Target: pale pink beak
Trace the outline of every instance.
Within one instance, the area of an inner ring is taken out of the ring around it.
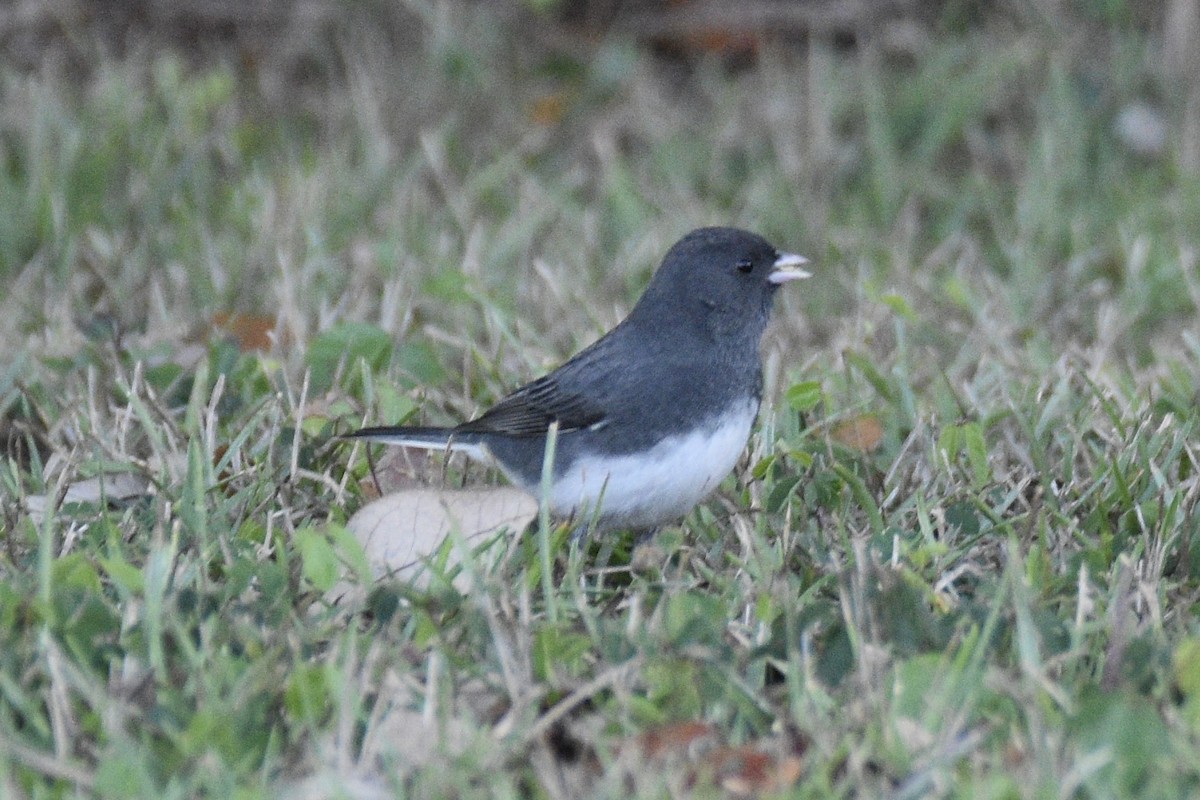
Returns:
[[[768,282],[778,285],[791,281],[811,277],[811,273],[801,268],[804,264],[808,263],[808,259],[792,253],[779,253],[777,258],[773,265],[773,269],[768,276]]]

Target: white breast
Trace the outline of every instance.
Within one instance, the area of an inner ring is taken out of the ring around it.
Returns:
[[[731,471],[745,446],[757,412],[758,402],[748,399],[743,405],[715,422],[686,434],[666,438],[645,454],[587,458],[581,456],[553,486],[551,506],[555,514],[589,520],[599,502],[601,527],[650,528],[679,519],[712,492]]]

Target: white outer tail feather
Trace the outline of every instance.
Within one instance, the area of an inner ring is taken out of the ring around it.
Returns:
[[[431,451],[441,451],[460,452],[475,460],[490,463],[491,459],[481,444],[450,439],[438,441],[404,435],[399,433],[389,434],[380,433],[356,437],[364,441],[407,447]]]

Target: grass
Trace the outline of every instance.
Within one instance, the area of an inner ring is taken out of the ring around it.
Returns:
[[[8,452],[0,478],[0,797],[650,796],[753,792],[803,797],[1183,797],[1200,786],[1200,569],[1196,232],[1200,230],[1200,189],[1184,107],[1200,86],[1175,82],[1157,60],[1156,34],[1124,3],[1039,13],[1017,4],[974,26],[949,11],[916,45],[811,38],[806,49],[767,41],[751,68],[731,71],[710,55],[671,65],[627,40],[511,48],[516,22],[480,8],[413,3],[414,42],[397,52],[389,25],[348,25],[318,76],[280,104],[269,62],[256,71],[146,48],[86,73],[4,68],[0,184],[0,424]],[[561,532],[493,541],[468,593],[444,583],[374,586],[361,609],[330,604],[326,593],[339,578],[362,583],[361,553],[342,527],[372,486],[365,458],[330,437],[362,422],[462,419],[597,337],[628,309],[668,245],[691,226],[739,223],[813,259],[819,276],[781,299],[767,349],[769,404],[742,464],[716,497],[636,554],[630,536],[574,544]],[[1115,115],[1133,102],[1150,102],[1171,126],[1163,152],[1137,153],[1114,130]],[[245,350],[212,328],[222,312],[276,336],[268,352]]]

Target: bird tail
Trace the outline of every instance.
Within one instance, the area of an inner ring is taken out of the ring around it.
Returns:
[[[345,435],[345,438],[359,439],[386,444],[430,450],[442,450],[459,451],[475,458],[483,458],[485,454],[477,437],[467,432],[455,432],[452,428],[409,426],[382,426],[364,428]]]

